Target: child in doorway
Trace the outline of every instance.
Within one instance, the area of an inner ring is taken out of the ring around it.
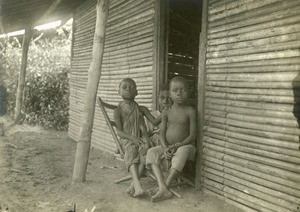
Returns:
[[[170,96],[173,102],[173,104],[169,110],[163,112],[160,133],[160,140],[161,146],[154,147],[149,150],[146,157],[146,165],[151,168],[157,180],[159,188],[152,197],[152,201],[155,202],[170,198],[172,197],[172,194],[168,188],[173,181],[183,169],[187,160],[194,160],[196,149],[194,144],[196,139],[196,113],[194,109],[187,104],[188,92],[188,81],[182,77],[178,76],[170,80]],[[163,160],[171,160],[171,167],[166,181],[165,182],[159,165]]]
[[[164,83],[160,85],[160,89],[158,97],[158,110],[155,110],[150,113],[157,119],[156,122],[156,123],[160,124],[161,120],[161,115],[164,110],[168,110],[170,107],[172,103],[170,98],[169,95],[169,87],[167,83]],[[152,142],[153,146],[155,146],[159,145],[159,125],[157,126],[155,126],[150,122],[146,120],[147,129],[149,137]]]
[[[119,88],[119,93],[123,100],[119,103],[118,107],[114,110],[114,120],[116,125],[116,129],[117,133],[120,138],[121,145],[125,153],[124,158],[125,165],[130,174],[132,178],[132,184],[127,190],[128,193],[135,197],[142,196],[145,192],[142,187],[140,180],[140,177],[144,170],[145,161],[140,161],[144,159],[147,151],[151,146],[151,142],[147,134],[146,126],[144,120],[144,115],[153,125],[157,125],[159,120],[155,119],[147,108],[143,106],[139,106],[134,100],[137,94],[138,94],[136,84],[134,80],[130,78],[126,78],[121,81]]]

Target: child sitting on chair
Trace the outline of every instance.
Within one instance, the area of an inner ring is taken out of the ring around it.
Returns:
[[[158,126],[154,126],[151,122],[146,120],[146,124],[149,137],[152,142],[153,146],[155,146],[159,145],[159,126],[161,121],[161,115],[164,110],[168,110],[170,108],[171,104],[171,100],[169,96],[169,88],[168,84],[164,83],[165,84],[161,84],[160,87],[158,98],[158,110],[151,111],[151,113],[156,119],[156,123],[159,124]]]
[[[117,133],[120,138],[121,145],[125,153],[124,158],[125,165],[130,174],[132,178],[132,184],[127,190],[128,193],[135,197],[143,195],[145,192],[142,187],[140,180],[140,177],[144,170],[145,161],[140,161],[144,159],[147,151],[151,146],[151,142],[147,134],[146,126],[144,120],[144,115],[152,124],[157,125],[158,120],[153,117],[150,112],[147,108],[143,106],[139,106],[134,100],[137,94],[137,89],[136,84],[134,80],[130,78],[126,78],[121,81],[119,88],[119,93],[123,100],[119,103],[118,107],[114,110],[114,120],[116,125],[116,129]]]
[[[194,145],[196,138],[196,113],[194,109],[186,103],[188,96],[188,81],[182,77],[178,76],[171,80],[170,85],[170,96],[173,102],[173,104],[170,109],[163,112],[160,133],[160,140],[161,146],[153,147],[147,152],[146,161],[147,167],[151,167],[152,171],[156,178],[159,187],[157,192],[152,197],[152,201],[154,202],[166,199],[171,198],[172,194],[168,188],[173,181],[183,169],[187,160],[194,160],[196,149]],[[162,161],[162,159],[171,160],[171,166],[169,175],[165,182],[159,165]]]

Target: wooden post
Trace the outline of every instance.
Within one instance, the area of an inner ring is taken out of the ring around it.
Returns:
[[[26,28],[23,40],[22,49],[22,55],[21,68],[19,76],[17,92],[16,101],[15,111],[14,122],[18,124],[20,117],[21,119],[21,112],[23,97],[23,92],[25,85],[26,72],[27,64],[27,58],[31,37],[32,39],[33,30],[32,26]],[[41,19],[43,19],[47,17],[52,13],[53,13],[62,1],[63,0],[55,0],[48,9],[42,17]],[[0,28],[2,25],[0,21],[0,23]],[[0,30],[1,32],[1,27]]]
[[[206,77],[206,55],[207,33],[207,29],[208,19],[207,15],[208,5],[208,0],[203,0],[202,17],[201,29],[199,47],[199,63],[198,86],[198,110],[197,108],[198,116],[198,129],[199,129],[197,145],[197,151],[196,172],[196,176],[195,183],[196,189],[201,189],[201,175],[203,151],[202,148],[203,137],[204,119],[205,94],[206,80],[205,75]]]
[[[87,87],[84,102],[83,114],[82,121],[79,134],[79,139],[77,144],[77,148],[73,176],[73,182],[84,182],[86,178],[86,173],[89,157],[91,142],[91,138],[93,123],[95,109],[95,105],[98,86],[101,74],[101,68],[103,56],[105,40],[105,36],[106,24],[108,18],[109,0],[98,0],[96,8],[97,14],[95,30],[93,45],[91,66],[90,64],[89,73]]]
[[[153,61],[154,59],[153,68],[154,72],[153,85],[153,102],[152,106],[154,110],[158,109],[158,102],[157,102],[159,91],[160,84],[167,81],[167,67],[168,45],[167,47],[168,41],[168,33],[167,29],[168,23],[168,13],[169,1],[155,0],[155,11],[154,40],[154,44]]]
[[[4,34],[4,28],[1,16],[0,18],[0,34]],[[1,4],[0,6],[0,11],[2,11]]]
[[[25,86],[25,82],[27,63],[27,58],[30,42],[30,41],[32,37],[33,31],[31,27],[28,27],[25,31],[25,33],[23,39],[22,48],[22,52],[21,69],[19,75],[17,91],[16,102],[15,110],[14,121],[17,124],[21,116],[21,110],[23,98],[23,91]]]

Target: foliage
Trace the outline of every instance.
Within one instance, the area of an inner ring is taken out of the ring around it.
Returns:
[[[25,115],[24,122],[28,124],[33,125],[37,124],[47,129],[67,130],[68,122],[68,110],[69,106],[68,95],[68,69],[64,69],[57,73],[48,72],[39,76],[34,73],[29,73],[27,83],[24,93],[24,101],[23,108]]]
[[[63,34],[55,33],[55,36],[40,35],[34,38],[29,47],[26,75],[26,85],[24,91],[22,111],[23,115],[21,122],[33,125],[39,125],[47,129],[66,130],[68,127],[69,94],[68,85],[68,75],[70,68],[70,53],[71,43],[70,38]],[[12,116],[14,112],[18,77],[21,64],[21,56],[22,52],[21,45],[21,38],[14,37],[0,41],[0,75],[4,80],[7,91],[7,113]]]

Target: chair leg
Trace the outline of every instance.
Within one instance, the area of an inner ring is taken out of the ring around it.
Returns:
[[[118,184],[122,182],[128,181],[132,179],[131,175],[127,175],[127,176],[121,178],[121,179],[114,181],[114,183]]]
[[[195,187],[195,185],[192,181],[185,177],[181,175],[180,178],[185,184],[191,186],[191,187]]]
[[[193,187],[195,187],[195,185],[192,181],[185,177],[181,174],[177,177],[177,182],[172,184],[171,187],[174,187],[183,185],[187,185]]]
[[[128,176],[123,177],[118,180],[115,180],[114,182],[115,184],[119,184],[119,183],[128,181],[132,179],[131,175],[126,175]],[[141,178],[145,177],[148,175],[144,175],[142,176],[141,177]]]
[[[169,191],[175,196],[180,199],[183,199],[182,195],[181,195],[172,189],[170,188],[169,187]]]

